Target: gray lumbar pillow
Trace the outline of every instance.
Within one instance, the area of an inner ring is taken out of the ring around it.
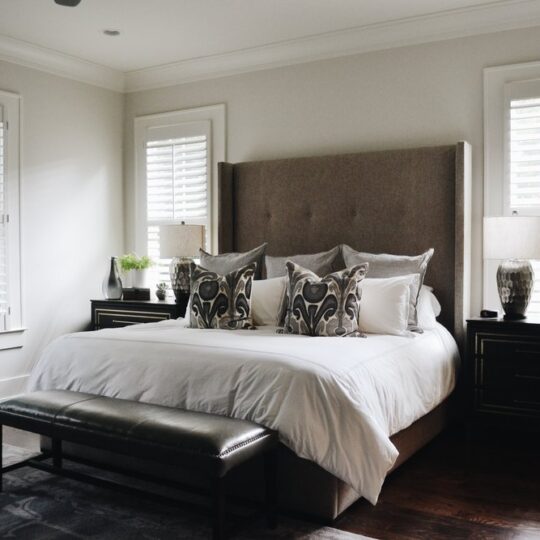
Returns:
[[[410,286],[410,303],[408,325],[408,330],[418,330],[417,303],[420,290],[422,286],[429,262],[432,257],[434,252],[433,248],[418,256],[410,256],[386,254],[375,254],[356,251],[347,245],[342,245],[342,254],[346,267],[348,267],[367,262],[369,266],[368,278],[385,278],[413,274],[419,274],[419,279],[412,282]]]
[[[286,261],[291,261],[320,276],[324,276],[332,272],[343,268],[338,268],[338,260],[340,253],[340,246],[337,246],[329,251],[312,254],[305,254],[282,257],[266,256],[265,260],[266,270],[266,276],[268,279],[287,275]]]
[[[250,251],[241,253],[226,253],[218,255],[212,255],[201,249],[200,250],[200,264],[203,268],[220,275],[226,275],[252,263],[257,263],[255,275],[255,279],[261,279],[263,263],[267,244],[266,242]]]

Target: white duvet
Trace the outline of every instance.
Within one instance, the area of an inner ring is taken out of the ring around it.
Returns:
[[[226,415],[250,420],[277,430],[283,443],[300,456],[313,461],[347,483],[372,503],[376,503],[386,474],[399,455],[389,437],[408,426],[444,400],[453,389],[459,358],[455,341],[442,325],[413,337],[371,335],[366,338],[320,338],[277,334],[272,327],[238,331],[189,329],[180,320],[73,334],[59,338],[47,347],[30,377],[30,390],[64,389],[98,394]]]

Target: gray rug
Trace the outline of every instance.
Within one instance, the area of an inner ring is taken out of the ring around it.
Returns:
[[[207,540],[211,534],[211,523],[208,515],[173,503],[162,504],[134,494],[126,494],[57,476],[27,467],[7,473],[4,477],[4,490],[0,497],[0,538],[13,538],[22,540],[69,539],[129,540],[144,539]],[[231,535],[231,540],[268,540],[272,539],[295,540],[370,540],[362,536],[287,518],[280,517],[279,529],[272,531],[265,528],[264,520],[248,520],[244,523],[238,524]],[[4,444],[4,467],[32,456],[28,451]]]

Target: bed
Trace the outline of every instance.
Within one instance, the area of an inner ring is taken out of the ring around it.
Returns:
[[[285,255],[323,251],[343,242],[366,251],[412,254],[434,247],[436,252],[426,277],[442,305],[441,325],[416,337],[370,336],[366,339],[315,338],[278,335],[273,328],[233,332],[189,329],[180,321],[72,335],[61,338],[48,347],[31,375],[30,389],[62,388],[248,418],[279,430],[283,446],[280,467],[282,505],[330,521],[362,495],[375,504],[386,475],[439,433],[449,419],[451,394],[456,382],[457,347],[462,343],[464,318],[467,311],[469,148],[465,142],[452,146],[220,165],[219,192],[219,251],[246,251],[267,240],[270,254]],[[258,474],[255,469],[235,478],[236,489],[246,494],[246,478]],[[101,454],[89,458],[114,462],[115,457]],[[181,475],[178,471],[155,470],[156,474]],[[149,465],[133,462],[132,467],[149,469]],[[83,454],[76,446],[71,452]]]

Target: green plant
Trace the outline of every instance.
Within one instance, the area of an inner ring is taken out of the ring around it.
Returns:
[[[130,253],[124,255],[119,258],[120,267],[123,272],[127,272],[131,270],[143,270],[148,268],[154,265],[154,262],[146,255],[139,257],[134,253]]]

